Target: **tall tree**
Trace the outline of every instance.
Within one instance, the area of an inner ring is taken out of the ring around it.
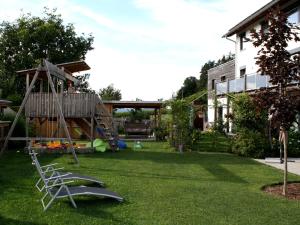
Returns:
[[[87,52],[93,49],[92,45],[93,41],[93,36],[90,34],[86,36],[83,34],[79,36],[76,34],[74,24],[69,24],[65,25],[60,15],[56,13],[56,10],[50,10],[45,8],[43,15],[40,17],[33,16],[30,14],[21,15],[19,18],[12,22],[3,21],[0,25],[0,89],[3,89],[3,98],[10,94],[19,93],[24,89],[24,82],[20,82],[20,79],[16,75],[16,71],[21,69],[30,68],[37,66],[42,58],[48,58],[53,64],[79,60],[84,59]]]
[[[279,141],[284,145],[284,176],[283,195],[287,195],[287,174],[288,170],[287,165],[287,157],[288,139],[287,132],[296,118],[297,112],[299,112],[300,100],[292,96],[292,92],[288,91],[288,85],[293,81],[300,81],[299,70],[300,72],[300,60],[299,54],[292,56],[286,49],[290,41],[299,41],[298,32],[299,34],[299,28],[293,24],[289,23],[285,14],[277,7],[268,13],[266,19],[269,25],[268,30],[262,30],[258,31],[252,30],[253,43],[255,47],[259,47],[258,55],[256,58],[256,63],[259,67],[258,73],[270,75],[270,83],[275,87],[271,89],[265,89],[258,92],[255,99],[260,109],[267,109],[269,113],[271,124],[276,128],[280,130]]]
[[[198,90],[198,81],[196,77],[190,76],[185,79],[183,85],[179,91],[178,91],[177,95],[177,99],[181,99],[180,98],[189,96],[197,92]]]
[[[207,89],[208,75],[208,70],[213,68],[214,67],[216,66],[215,61],[212,61],[210,60],[204,64],[201,69],[200,74],[199,85],[199,89],[202,90]]]
[[[119,89],[115,89],[113,85],[114,84],[110,84],[108,87],[100,89],[99,92],[100,97],[101,95],[102,100],[121,100],[122,97],[121,92]]]

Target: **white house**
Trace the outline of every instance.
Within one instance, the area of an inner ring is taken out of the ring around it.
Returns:
[[[230,29],[223,37],[235,43],[235,60],[229,63],[234,64],[234,66],[228,66],[228,63],[219,66],[208,71],[208,89],[209,93],[208,100],[208,122],[211,124],[222,117],[225,121],[225,115],[230,112],[227,95],[229,93],[236,93],[258,89],[262,87],[267,87],[270,85],[268,81],[268,76],[262,76],[257,73],[258,67],[255,63],[255,58],[257,55],[258,49],[254,47],[250,40],[250,30],[254,28],[255,30],[263,29],[267,29],[267,22],[264,20],[266,15],[272,7],[276,7],[278,5],[282,10],[288,14],[288,21],[299,25],[300,21],[300,1],[296,0],[273,0],[261,8]],[[288,50],[292,53],[300,52],[300,43],[289,43]],[[218,101],[218,105],[214,103]]]

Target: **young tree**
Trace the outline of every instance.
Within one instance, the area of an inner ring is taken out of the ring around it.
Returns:
[[[280,11],[279,7],[277,7],[268,13],[266,19],[269,25],[268,30],[262,30],[258,31],[252,30],[253,45],[260,48],[258,55],[256,58],[256,63],[259,67],[258,73],[270,75],[270,83],[275,87],[265,89],[258,91],[255,97],[255,100],[259,109],[267,109],[272,126],[280,130],[279,141],[284,145],[284,176],[283,195],[287,195],[287,174],[288,170],[287,165],[287,158],[288,138],[287,133],[295,119],[298,110],[299,113],[299,100],[293,96],[291,91],[288,91],[289,84],[293,81],[300,81],[299,73],[300,69],[299,58],[299,54],[295,55],[291,55],[286,49],[290,41],[294,41],[298,42],[300,40],[298,36],[299,28],[293,24],[289,23],[285,14]]]
[[[115,89],[113,85],[114,84],[110,84],[108,87],[100,89],[99,92],[99,94],[103,100],[121,100],[122,97],[121,92],[119,89]]]
[[[54,64],[79,60],[84,59],[87,52],[93,49],[92,45],[93,41],[93,36],[91,35],[85,36],[84,34],[79,36],[76,33],[73,24],[69,24],[65,25],[60,15],[56,14],[56,10],[49,10],[46,7],[42,17],[35,17],[30,14],[22,15],[19,18],[12,22],[3,21],[0,25],[0,89],[3,89],[3,97],[7,97],[7,95],[18,93],[24,93],[24,86],[25,82],[21,81],[19,77],[16,77],[16,71],[23,69],[36,67],[42,58],[47,58]]]

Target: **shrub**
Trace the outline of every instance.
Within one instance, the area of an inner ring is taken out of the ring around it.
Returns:
[[[289,134],[288,151],[289,156],[295,157],[299,157],[300,155],[300,131],[290,131]]]
[[[11,101],[13,106],[17,106],[21,105],[23,98],[20,94],[12,94],[6,97],[6,99],[10,101]]]
[[[174,100],[170,102],[171,104],[172,123],[171,132],[171,137],[170,141],[172,145],[176,148],[178,148],[182,145],[183,146],[183,150],[190,150],[191,148],[191,131],[192,133],[191,124],[191,109],[190,105],[187,101],[183,100]]]
[[[25,118],[21,116],[20,117],[17,123],[13,132],[12,136],[19,137],[25,137],[26,133],[25,129],[26,125]],[[24,147],[26,142],[24,141],[16,141],[12,142],[13,141],[9,142],[9,148],[17,148]],[[15,115],[11,114],[6,114],[1,116],[0,120],[6,121],[10,121],[12,124],[15,118]],[[33,134],[33,129],[29,129],[29,133],[32,134]]]
[[[162,141],[166,140],[166,138],[168,135],[168,131],[167,127],[163,126],[158,127],[154,128],[154,132],[156,140],[157,141]]]
[[[265,152],[268,151],[269,146],[268,143],[267,139],[263,134],[259,132],[246,129],[242,130],[240,130],[240,131],[233,139],[231,148],[232,152],[241,156],[252,157],[257,158],[261,158],[265,156]]]

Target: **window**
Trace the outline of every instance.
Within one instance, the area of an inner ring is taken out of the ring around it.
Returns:
[[[293,10],[288,14],[288,21],[289,23],[298,24],[299,22],[299,10],[297,9]]]
[[[246,33],[244,32],[239,35],[240,41],[240,50],[243,50],[244,48],[244,41],[246,37]]]
[[[218,108],[218,118],[217,118],[219,122],[222,122],[223,120],[223,107],[221,106],[219,107]]]
[[[245,76],[246,72],[246,68],[242,68],[241,70],[240,68],[240,76],[241,78]]]
[[[221,76],[221,82],[227,81],[226,80],[226,76]]]
[[[215,88],[215,79],[212,79],[211,83],[212,81],[211,85],[213,85],[211,87],[213,91]]]

